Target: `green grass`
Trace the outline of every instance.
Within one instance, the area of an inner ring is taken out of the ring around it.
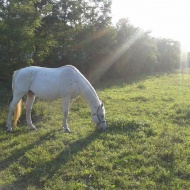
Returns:
[[[10,92],[4,88],[0,89],[1,100],[0,107],[0,189],[5,190],[35,190],[39,189],[54,190],[74,190],[115,189],[119,190],[128,189],[188,189],[190,185],[190,74],[173,73],[153,76],[128,84],[124,83],[120,83],[115,86],[105,87],[98,91],[100,98],[104,101],[106,108],[106,114],[108,129],[103,133],[96,129],[90,118],[90,111],[88,106],[82,98],[78,98],[74,100],[70,111],[69,122],[72,133],[70,134],[64,133],[61,127],[62,121],[61,100],[53,102],[36,101],[32,115],[35,124],[38,129],[37,131],[30,131],[26,124],[24,111],[19,126],[10,134],[6,134],[6,120],[8,109],[8,104],[11,99]]]

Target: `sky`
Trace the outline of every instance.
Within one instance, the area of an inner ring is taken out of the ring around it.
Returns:
[[[190,0],[112,0],[112,11],[113,25],[121,18],[128,18],[131,24],[142,29],[146,31],[151,31],[152,36],[164,38],[168,38],[180,41],[185,51],[190,51]]]

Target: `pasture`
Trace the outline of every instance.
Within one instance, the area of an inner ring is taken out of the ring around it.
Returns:
[[[128,83],[118,82],[114,84],[105,84],[96,88],[99,96],[105,103],[106,113],[106,118],[108,127],[105,132],[100,132],[91,121],[90,110],[85,101],[79,97],[73,101],[68,119],[70,125],[71,133],[64,133],[62,126],[62,117],[61,100],[51,102],[47,102],[37,99],[32,112],[32,117],[38,131],[31,131],[26,125],[24,109],[18,127],[11,133],[6,133],[6,122],[8,111],[8,105],[11,100],[11,92],[1,86],[0,95],[0,190],[36,190],[40,189],[51,190],[86,190],[135,189],[188,189],[190,186],[190,75],[177,72],[168,74],[160,74],[148,77]]]

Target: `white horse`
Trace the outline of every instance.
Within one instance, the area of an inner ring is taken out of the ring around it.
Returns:
[[[12,85],[13,91],[13,99],[9,107],[9,112],[7,122],[8,132],[11,132],[12,130],[11,122],[13,113],[14,111],[14,126],[16,126],[20,116],[21,112],[21,102],[22,98],[25,94],[27,95],[26,108],[26,118],[28,126],[35,130],[36,128],[33,124],[31,118],[31,112],[34,101],[36,96],[42,99],[53,100],[60,98],[62,98],[63,102],[63,111],[64,115],[63,122],[63,127],[66,132],[70,132],[69,125],[68,127],[67,119],[69,108],[70,103],[72,99],[80,95],[87,101],[91,110],[91,115],[92,119],[102,130],[106,130],[105,111],[104,104],[99,99],[96,92],[92,86],[86,78],[73,66],[68,65],[58,68],[48,68],[33,66],[23,68],[14,72],[13,77]]]

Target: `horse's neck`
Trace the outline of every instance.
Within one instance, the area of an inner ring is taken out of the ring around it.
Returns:
[[[99,105],[100,101],[96,93],[96,92],[92,86],[85,81],[85,84],[81,90],[81,94],[88,103],[91,110],[91,113],[94,113],[97,109]]]

